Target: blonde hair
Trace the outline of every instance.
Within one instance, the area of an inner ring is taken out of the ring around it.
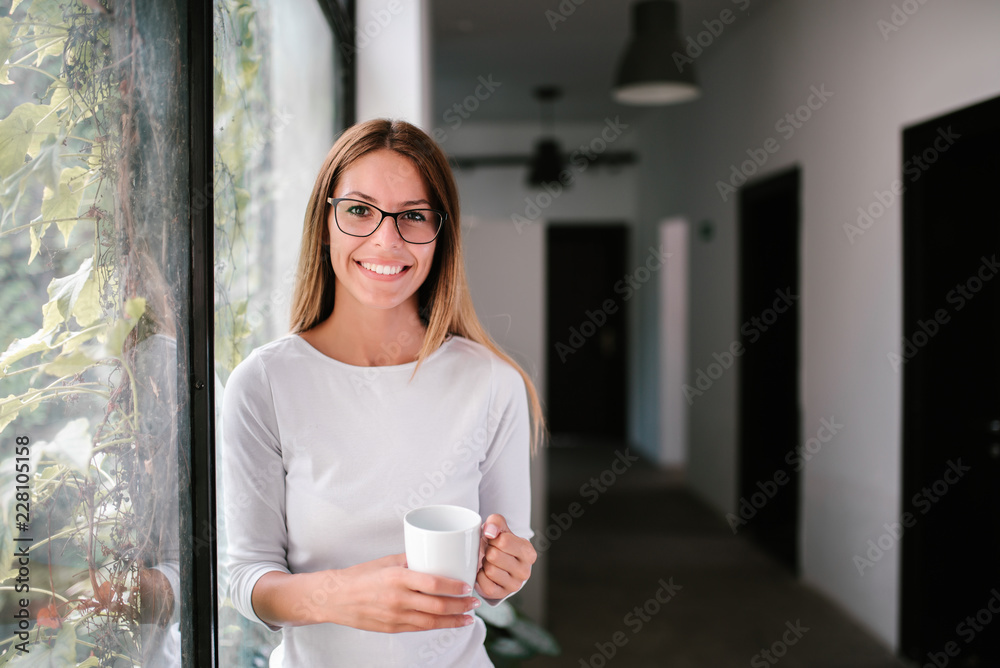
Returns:
[[[531,418],[531,450],[535,452],[544,438],[545,428],[541,405],[536,388],[527,373],[491,339],[476,315],[469,292],[464,267],[460,231],[459,198],[451,169],[441,148],[422,130],[404,121],[377,119],[357,124],[344,131],[328,154],[318,175],[307,207],[291,311],[291,332],[300,333],[311,329],[330,317],[334,304],[334,274],[329,255],[328,240],[329,198],[343,172],[362,156],[379,149],[389,149],[410,159],[424,178],[432,199],[431,206],[449,214],[438,237],[431,270],[418,292],[420,316],[427,322],[427,332],[417,358],[417,366],[441,345],[449,334],[459,335],[483,345],[518,371],[523,379],[528,395]]]

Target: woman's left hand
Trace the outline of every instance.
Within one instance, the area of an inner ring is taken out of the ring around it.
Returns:
[[[501,599],[519,590],[525,581],[530,577],[532,565],[538,556],[530,542],[511,533],[504,516],[494,513],[485,520],[480,552],[480,566],[476,580],[476,589],[486,599]]]

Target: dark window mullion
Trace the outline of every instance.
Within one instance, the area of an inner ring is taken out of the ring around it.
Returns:
[[[217,546],[215,486],[214,363],[214,308],[213,129],[213,3],[202,0],[187,0],[188,30],[188,78],[190,162],[190,294],[188,326],[189,376],[186,380],[190,399],[190,477],[188,490],[182,486],[180,492],[190,491],[191,510],[187,527],[182,526],[182,535],[187,537],[191,548],[181,555],[188,568],[182,568],[183,605],[188,625],[182,634],[184,666],[213,667],[218,666]]]

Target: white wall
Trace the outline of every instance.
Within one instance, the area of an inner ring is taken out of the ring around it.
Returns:
[[[478,314],[494,338],[532,375],[544,403],[546,390],[545,309],[545,227],[553,220],[578,223],[634,222],[637,197],[633,168],[587,168],[576,177],[571,187],[554,196],[526,186],[527,167],[482,168],[455,171],[461,202],[467,273]],[[458,126],[441,118],[435,126],[437,140],[450,155],[492,155],[529,154],[539,134],[537,124],[495,124],[464,122]],[[522,595],[528,614],[544,623],[548,552],[542,552]],[[534,461],[532,474],[533,526],[538,533],[547,525],[546,456],[544,451]],[[557,134],[566,152],[599,136],[605,125],[563,124]],[[624,133],[608,150],[623,150],[631,146],[633,139]]]
[[[657,245],[658,241],[639,246],[640,236],[635,228],[638,198],[635,166],[610,167],[592,166],[576,174],[571,187],[554,196],[545,191],[527,186],[527,167],[480,168],[456,171],[465,225],[473,227],[480,225],[502,225],[512,229],[521,246],[506,249],[512,254],[505,260],[518,263],[525,253],[533,254],[531,245],[540,242],[545,235],[527,235],[529,228],[565,223],[584,224],[625,223],[630,229],[633,259],[628,262],[629,267],[644,261],[648,245]],[[629,440],[637,448],[656,459],[657,407],[656,403],[657,351],[654,332],[653,345],[640,354],[638,320],[643,310],[640,299],[656,299],[655,280],[650,280],[625,306],[629,311],[629,393],[634,398],[642,393],[637,378],[647,375],[653,379],[653,402],[630,401]],[[474,118],[454,128],[442,118],[436,126],[442,146],[450,155],[529,155],[541,133],[537,123],[476,123]],[[624,116],[594,123],[557,123],[556,135],[564,151],[570,153],[598,138],[612,137],[611,126],[621,133],[605,146],[606,151],[636,150],[635,124]],[[539,318],[510,318],[511,335],[521,341],[534,341],[533,348],[545,344],[545,318]],[[469,264],[468,271],[479,292],[473,298],[494,301],[511,292],[508,284],[479,275],[480,268]],[[539,294],[545,291],[544,265],[518,268],[526,289]],[[653,438],[640,434],[638,415],[640,407],[652,427]],[[544,386],[544,359],[528,361],[537,365]]]
[[[545,396],[543,370],[545,366],[544,342],[526,323],[544,322],[545,295],[533,280],[543,271],[545,253],[544,234],[541,226],[530,226],[518,232],[513,226],[501,222],[492,224],[480,223],[463,225],[463,243],[471,293],[478,315],[493,339],[530,374],[541,397]],[[547,611],[547,587],[548,552],[542,552],[532,570],[532,577],[519,594],[520,603],[531,618],[544,624]],[[543,448],[536,453],[531,465],[532,525],[537,535],[547,524],[547,450]]]
[[[683,389],[688,377],[689,357],[688,339],[689,321],[689,275],[690,223],[685,219],[677,218],[661,222],[660,227],[660,245],[668,255],[665,266],[660,272],[659,349],[660,353],[659,440],[658,455],[655,461],[662,466],[686,469],[689,445],[688,432],[688,405]]]
[[[355,11],[357,54],[357,85],[356,114],[358,122],[377,118],[402,119],[428,131],[432,105],[430,66],[430,39],[429,0],[358,0]]]
[[[317,174],[334,140],[333,120],[335,93],[334,51],[333,36],[319,6],[313,0],[290,0],[270,7],[272,55],[268,82],[274,111],[268,120],[272,167],[270,176],[272,223],[269,239],[272,280],[265,293],[270,305],[267,338],[271,340],[288,332],[292,291],[306,207]],[[311,62],[310,67],[301,67],[302,62]]]
[[[906,126],[1000,94],[1000,4],[992,0],[855,0],[836,2],[777,0],[737,19],[697,60],[705,96],[691,105],[648,112],[641,124],[642,145],[654,148],[645,156],[640,179],[640,222],[649,231],[665,216],[683,214],[693,221],[711,220],[716,236],[707,242],[694,235],[691,251],[691,377],[738,338],[735,215],[735,195],[724,202],[715,185],[772,136],[780,147],[757,173],[759,177],[798,163],[802,168],[801,329],[802,442],[815,435],[822,419],[833,418],[844,427],[809,463],[802,475],[802,577],[837,601],[889,645],[896,647],[899,612],[899,549],[892,550],[861,577],[851,560],[901,515],[901,377],[887,364],[887,352],[898,350],[901,334],[901,207],[898,201],[852,245],[842,227],[901,175],[901,131]],[[691,405],[690,480],[694,488],[722,512],[736,508],[736,371],[729,371]],[[774,124],[808,100],[813,86],[833,93],[790,138]],[[878,21],[892,22],[894,6],[916,12],[896,15],[901,28],[883,35]]]

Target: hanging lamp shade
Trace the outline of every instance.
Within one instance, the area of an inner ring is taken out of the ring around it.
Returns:
[[[562,156],[558,142],[553,138],[543,138],[537,142],[531,160],[528,180],[529,186],[540,187],[547,183],[558,182],[564,168]]]
[[[700,90],[696,82],[693,65],[687,57],[680,35],[679,15],[677,3],[666,0],[640,0],[632,6],[632,35],[621,62],[614,90],[614,99],[619,103],[635,105],[665,105],[689,101],[699,96]],[[675,54],[680,54],[684,59],[675,59]]]

